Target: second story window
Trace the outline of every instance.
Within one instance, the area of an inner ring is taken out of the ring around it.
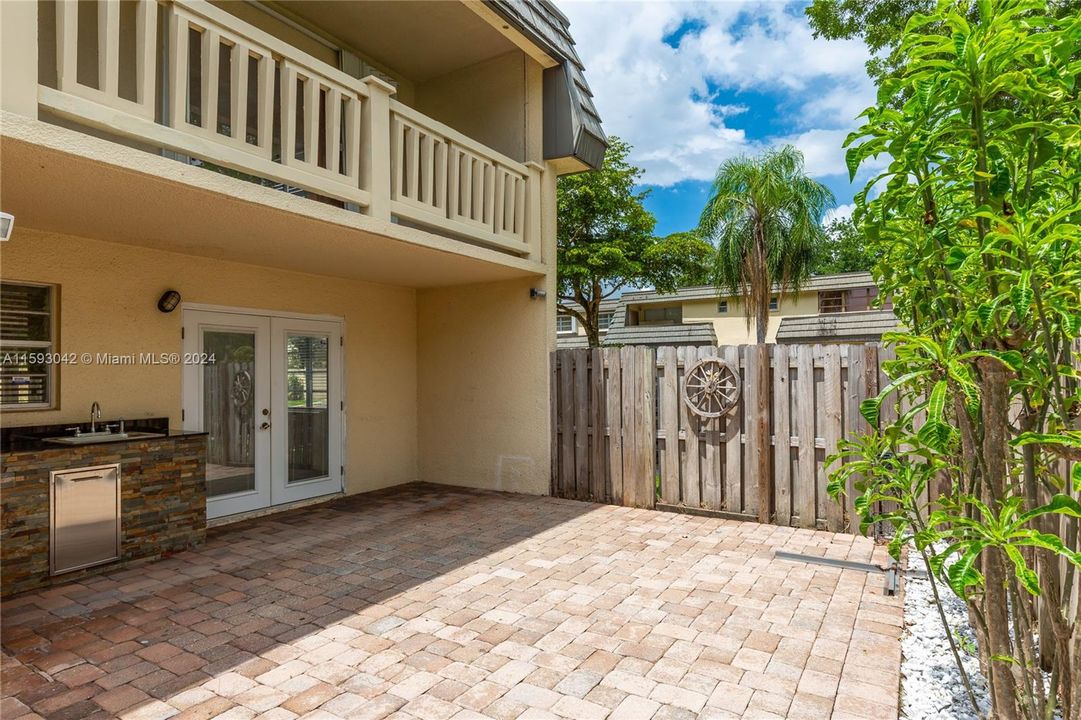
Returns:
[[[599,331],[607,331],[611,326],[614,316],[614,312],[604,312],[599,314],[598,319]]]
[[[777,296],[770,297],[769,306],[769,311],[777,311],[779,308],[779,302]]]
[[[717,312],[723,314],[728,313],[729,309],[728,300],[718,300]]]
[[[671,307],[647,307],[642,311],[641,320],[642,323],[662,324],[678,324],[682,322],[682,307],[677,306]]]
[[[557,333],[566,334],[575,333],[577,330],[577,325],[576,320],[573,316],[567,315],[557,315],[556,327]]]
[[[0,287],[0,405],[4,410],[25,409],[45,409],[55,407],[56,363],[50,361],[57,345],[56,308],[56,286],[35,283],[4,283]]]
[[[824,291],[819,293],[818,297],[819,303],[819,313],[826,314],[844,312],[845,308],[844,295],[844,291]]]

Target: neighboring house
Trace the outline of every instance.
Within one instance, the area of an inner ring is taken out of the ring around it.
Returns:
[[[662,294],[650,290],[625,292],[618,300],[608,300],[602,310],[611,313],[610,328],[604,336],[604,345],[726,345],[754,343],[754,323],[748,324],[745,309],[739,298],[719,294],[713,285],[679,289],[676,293]],[[771,304],[766,342],[861,342],[878,340],[883,332],[894,329],[896,324],[888,302],[883,309],[872,309],[878,291],[869,273],[858,272],[811,277],[801,288],[799,294],[788,293],[782,303],[778,295]],[[561,314],[557,319],[560,329],[558,347],[585,347],[585,333]]]
[[[208,490],[189,509],[220,517],[341,492],[354,493],[417,480],[539,493],[549,491],[548,349],[554,347],[555,191],[557,175],[599,167],[607,144],[565,18],[548,0],[465,2],[205,2],[201,0],[100,0],[96,2],[1,2],[2,210],[15,216],[13,237],[2,245],[4,365],[0,374],[4,436],[88,432],[91,404],[99,402],[103,420],[208,432]],[[83,437],[74,465],[93,464],[92,438]],[[29,350],[64,354],[40,362]],[[176,498],[150,500],[150,512]]]

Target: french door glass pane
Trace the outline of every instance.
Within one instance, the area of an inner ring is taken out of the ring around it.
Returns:
[[[328,379],[329,375],[328,359],[329,355],[328,336],[288,334],[287,339],[286,387],[288,415],[287,432],[288,484],[329,475]]]
[[[204,365],[203,400],[203,428],[209,433],[207,464],[207,495],[213,497],[255,490],[255,450],[254,445],[256,414],[254,407],[255,399],[255,333],[243,331],[206,331],[203,336],[203,352],[214,358],[213,362]]]

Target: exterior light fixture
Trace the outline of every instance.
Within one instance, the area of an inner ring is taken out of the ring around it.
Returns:
[[[7,241],[11,236],[14,225],[14,216],[8,213],[0,212],[0,241]]]
[[[530,288],[530,299],[541,299],[546,298],[547,295],[546,290],[537,288]]]
[[[164,313],[170,313],[178,306],[181,300],[181,296],[179,292],[171,289],[164,292],[157,304],[158,309]]]

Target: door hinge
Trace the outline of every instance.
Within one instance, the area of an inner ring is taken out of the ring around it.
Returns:
[[[340,336],[339,341],[340,347],[344,347],[344,338]]]
[[[181,335],[182,339],[185,339],[185,329],[183,325],[181,328]]]
[[[340,410],[344,412],[344,401],[341,401],[340,404]]]
[[[344,475],[344,466],[340,466],[340,474],[343,475]]]
[[[184,409],[182,409],[182,414],[181,412],[182,419],[182,423],[185,419],[186,413]]]

